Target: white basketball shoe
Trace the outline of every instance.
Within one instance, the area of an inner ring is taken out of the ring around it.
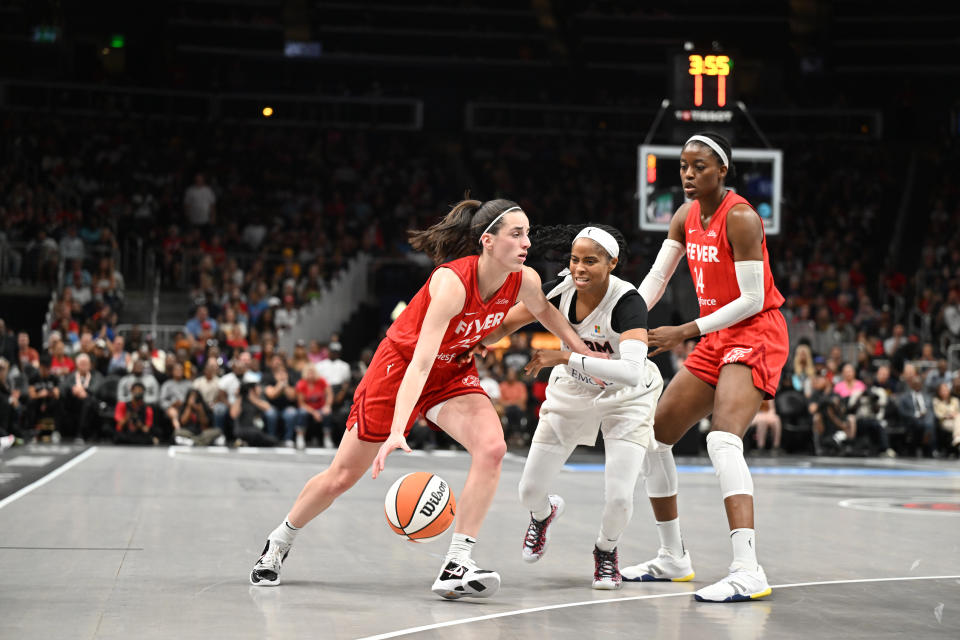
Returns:
[[[471,558],[445,561],[443,568],[432,586],[432,591],[443,598],[452,600],[464,597],[474,597],[485,598],[493,596],[499,589],[501,580],[499,574],[494,571],[480,569]]]
[[[541,521],[535,519],[532,515],[524,539],[522,549],[522,557],[524,561],[530,563],[538,561],[544,554],[549,540],[549,527],[563,514],[565,507],[565,501],[558,495],[550,495],[549,500],[551,507],[551,513],[547,518]]]
[[[753,600],[765,597],[773,593],[763,570],[758,564],[756,571],[752,571],[738,567],[730,567],[729,575],[717,582],[695,592],[694,596],[697,601],[704,602],[736,602]]]
[[[289,552],[292,545],[268,539],[261,556],[250,574],[250,581],[253,586],[277,586],[280,582],[280,569]]]
[[[689,551],[684,551],[683,557],[677,558],[661,547],[656,558],[640,564],[624,567],[621,571],[624,580],[641,582],[654,581],[672,581],[683,582],[692,580],[695,576]]]

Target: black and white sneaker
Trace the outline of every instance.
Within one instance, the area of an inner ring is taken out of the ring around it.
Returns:
[[[622,578],[618,566],[618,555],[616,547],[612,551],[606,552],[601,550],[595,546],[593,553],[595,561],[595,570],[593,584],[593,589],[604,590],[615,590],[620,588],[622,583]]]
[[[500,588],[500,575],[494,571],[481,569],[470,559],[466,560],[450,560],[446,562],[438,577],[431,588],[434,593],[446,599],[457,599],[463,597],[474,597],[485,598],[493,596]]]
[[[292,545],[268,539],[261,555],[250,575],[251,584],[257,586],[277,586],[280,582],[280,569],[289,552]]]
[[[526,562],[530,563],[538,561],[544,555],[549,539],[549,527],[563,514],[565,507],[565,501],[558,495],[550,495],[549,500],[551,507],[551,513],[547,518],[541,521],[534,518],[532,513],[527,531],[524,537],[522,548],[522,559]]]

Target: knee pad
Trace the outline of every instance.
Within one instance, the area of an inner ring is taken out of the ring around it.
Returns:
[[[719,479],[723,498],[739,494],[753,495],[753,487],[752,478],[743,456],[743,443],[741,438],[730,432],[712,431],[707,436],[707,451]]]
[[[642,474],[645,479],[647,495],[651,498],[662,498],[676,495],[678,491],[678,477],[675,462],[672,453],[672,445],[667,445],[654,440],[645,457]]]

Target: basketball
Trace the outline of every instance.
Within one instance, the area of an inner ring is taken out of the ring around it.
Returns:
[[[388,523],[394,532],[415,542],[426,542],[438,537],[449,528],[455,517],[455,498],[447,482],[435,474],[420,471],[408,474],[398,479],[390,488],[385,499],[385,512]]]

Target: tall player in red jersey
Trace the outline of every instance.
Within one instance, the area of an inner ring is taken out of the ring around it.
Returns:
[[[656,445],[648,454],[646,469],[647,489],[657,522],[661,548],[656,559],[621,570],[625,580],[690,580],[694,574],[690,558],[681,541],[677,507],[677,474],[671,448],[691,426],[712,413],[712,426],[707,438],[707,450],[718,477],[731,533],[733,559],[727,577],[694,593],[699,601],[726,602],[757,599],[772,592],[755,553],[753,482],[744,458],[742,437],[765,398],[773,398],[788,354],[787,326],[779,308],[785,300],[773,283],[762,221],[749,202],[724,186],[733,161],[729,142],[715,133],[694,134],[683,147],[679,171],[687,202],[680,207],[672,219],[667,239],[639,290],[650,309],[657,303],[684,253],[698,297],[701,317],[680,326],[659,327],[649,332],[651,355],[668,350],[688,339],[703,336],[666,389],[657,406],[654,423]]]
[[[484,203],[467,199],[456,205],[444,219],[425,231],[410,232],[412,246],[427,253],[439,265],[387,332],[355,394],[344,437],[329,468],[308,481],[285,520],[269,536],[263,552],[249,577],[254,585],[278,585],[280,569],[298,530],[329,507],[337,497],[354,485],[371,465],[374,479],[383,470],[387,456],[397,447],[410,452],[405,439],[419,413],[458,441],[472,456],[467,482],[459,495],[454,537],[432,591],[445,598],[456,599],[463,596],[490,597],[499,589],[500,577],[496,572],[480,569],[471,558],[471,549],[496,491],[506,447],[498,414],[482,389],[473,359],[462,357],[501,324],[508,310],[519,300],[548,328],[583,355],[590,352],[559,311],[542,294],[540,277],[524,263],[530,245],[528,216],[512,201],[497,199]]]

